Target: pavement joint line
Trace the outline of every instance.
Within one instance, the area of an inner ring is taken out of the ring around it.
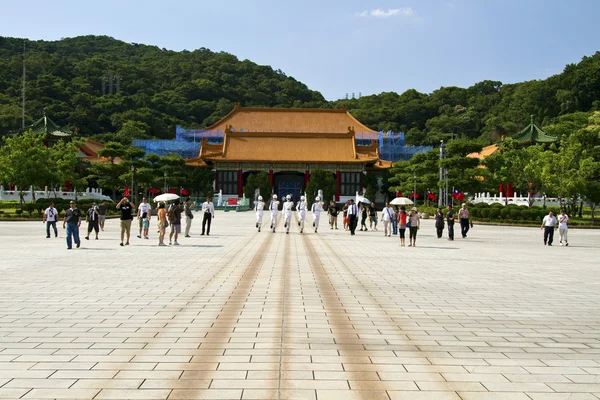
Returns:
[[[311,240],[305,235],[301,235],[303,244],[306,251],[313,275],[315,279],[321,299],[328,317],[329,324],[336,330],[342,331],[355,329],[354,325],[348,320],[339,319],[334,315],[335,301],[331,296],[327,295],[325,289],[329,286],[335,291],[334,286],[324,268],[321,258],[316,252]],[[354,390],[359,400],[369,400],[363,390]],[[355,371],[347,371],[354,381],[359,381],[361,374]],[[341,355],[342,361],[347,356]],[[322,273],[318,273],[317,269],[320,269]],[[320,237],[322,235],[316,234]],[[318,389],[317,394],[318,397]]]
[[[286,235],[285,243],[284,248],[284,262],[282,267],[283,271],[282,277],[283,287],[281,311],[281,326],[280,335],[279,358],[279,371],[278,376],[277,399],[280,400],[281,398],[281,384],[282,378],[283,356],[283,347],[285,332],[285,315],[286,307],[287,291],[288,269],[290,264],[290,256],[289,251],[290,243],[290,239],[289,235]]]

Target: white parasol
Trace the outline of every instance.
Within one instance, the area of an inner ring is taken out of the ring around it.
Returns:
[[[166,201],[170,201],[174,200],[179,199],[180,196],[176,195],[178,194],[169,193],[165,193],[153,198],[154,202]]]
[[[391,206],[392,205],[412,205],[414,204],[413,201],[405,197],[397,197],[390,201]]]

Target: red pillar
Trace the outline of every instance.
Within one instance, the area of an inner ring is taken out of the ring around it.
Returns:
[[[238,170],[238,197],[242,197],[243,195],[243,174],[242,170]]]
[[[305,191],[307,187],[309,182],[310,176],[309,170],[306,170],[305,173],[305,180],[304,185]]]
[[[339,202],[340,200],[341,188],[341,174],[338,170],[336,173],[336,195],[335,193],[336,202]]]
[[[269,170],[269,177],[271,185],[274,185],[274,175],[273,170]]]

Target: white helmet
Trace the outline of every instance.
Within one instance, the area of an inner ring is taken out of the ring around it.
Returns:
[[[258,196],[258,200],[261,201],[263,200],[263,197],[262,196]]]
[[[300,200],[304,201],[305,200],[305,196],[302,195],[300,198]]]
[[[318,195],[315,199],[315,201],[320,201],[320,197]]]
[[[274,194],[273,197],[273,199],[277,199],[278,198],[276,194]]]
[[[286,198],[287,200],[291,200],[291,195],[287,195]]]

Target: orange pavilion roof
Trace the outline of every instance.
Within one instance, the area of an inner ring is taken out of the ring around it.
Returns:
[[[345,108],[341,109],[288,108],[252,108],[238,106],[220,121],[205,130],[220,130],[224,131],[229,128],[234,131],[255,132],[302,132],[325,133],[345,133],[351,129],[358,133],[377,133],[354,118]]]
[[[298,132],[226,132],[222,145],[207,144],[204,140],[201,146],[199,158],[208,161],[259,162],[302,162],[371,163],[379,160],[376,146],[356,146],[353,133],[344,134],[324,133],[319,134]]]

